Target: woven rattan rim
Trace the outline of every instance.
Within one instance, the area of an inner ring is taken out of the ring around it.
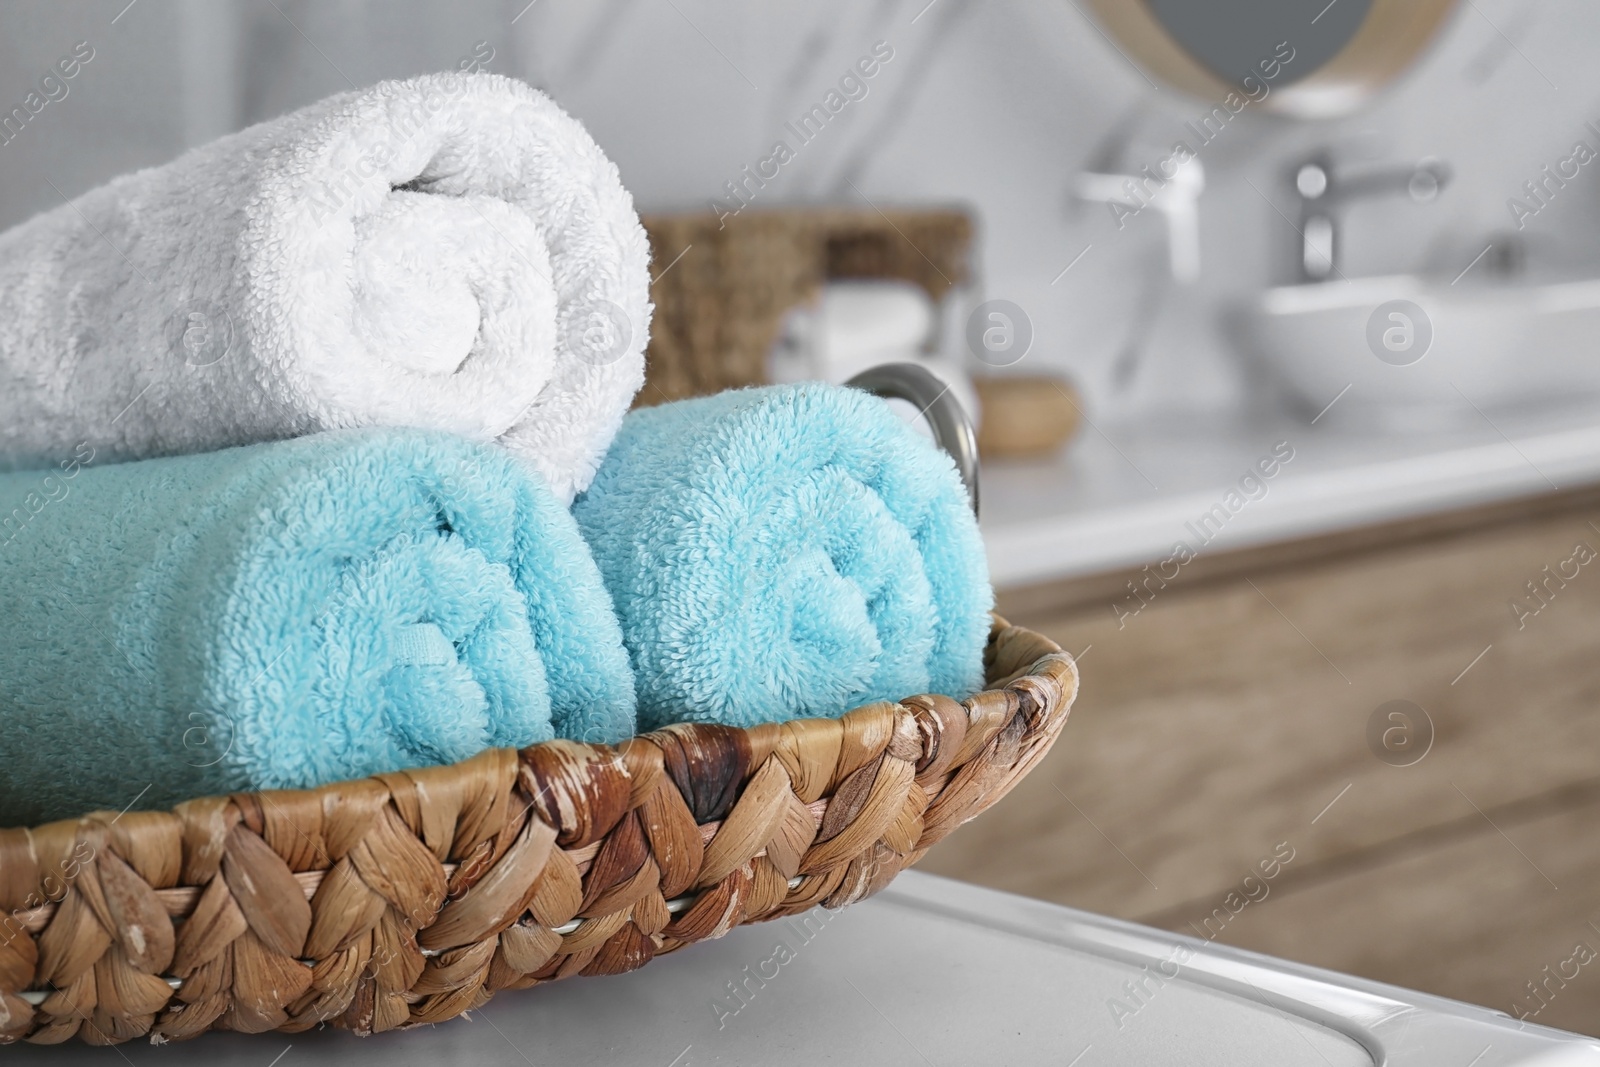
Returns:
[[[858,708],[837,719],[809,719],[745,729],[703,725],[675,726],[611,748],[558,740],[521,750],[493,750],[453,766],[400,772],[313,789],[201,798],[166,812],[106,812],[0,835],[0,1041],[115,1043],[145,1036],[156,1042],[189,1038],[210,1029],[299,1032],[327,1023],[365,1034],[452,1018],[507,988],[523,988],[570,976],[614,974],[745,923],[850,903],[874,893],[944,836],[1003,797],[1050,749],[1077,693],[1076,665],[1055,643],[996,617],[985,657],[990,688],[962,702],[932,694]]]

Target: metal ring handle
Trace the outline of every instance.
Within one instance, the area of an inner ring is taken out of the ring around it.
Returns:
[[[950,455],[968,492],[974,515],[979,514],[979,470],[976,437],[971,420],[946,383],[924,367],[911,362],[897,362],[872,367],[849,379],[845,384],[883,398],[905,400],[916,406],[930,426],[935,442]]]

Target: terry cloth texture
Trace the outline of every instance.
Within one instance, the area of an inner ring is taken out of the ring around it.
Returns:
[[[502,450],[429,431],[356,430],[183,457],[0,474],[0,825],[30,824],[102,809],[165,807],[190,797],[236,790],[303,787],[407,767],[459,761],[489,746],[522,746],[557,736],[614,743],[634,733],[634,695],[626,655],[609,599],[569,511]]]
[[[541,475],[563,503],[586,484],[642,381],[649,317],[649,245],[616,169],[579,124],[536,89],[500,75],[452,73],[384,83],[337,96],[194,149],[170,164],[124,176],[0,235],[0,469],[51,468],[87,440],[105,462],[202,451],[338,428],[378,425],[440,429],[502,444]]]
[[[615,603],[635,672],[642,729],[679,721],[710,721],[742,726],[803,716],[832,716],[867,702],[933,691],[962,697],[981,688],[992,597],[981,539],[966,493],[950,458],[899,420],[885,402],[858,390],[813,383],[733,391],[634,411],[627,417],[595,480],[573,509]]]

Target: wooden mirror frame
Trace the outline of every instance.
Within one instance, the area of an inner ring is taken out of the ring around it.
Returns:
[[[1262,109],[1299,118],[1331,118],[1351,114],[1407,69],[1431,42],[1457,6],[1458,0],[1374,0],[1366,17],[1345,46],[1311,75],[1272,90],[1258,104]],[[1241,92],[1192,57],[1142,0],[1086,0],[1100,24],[1132,60],[1173,87],[1207,100],[1220,100],[1230,92]]]

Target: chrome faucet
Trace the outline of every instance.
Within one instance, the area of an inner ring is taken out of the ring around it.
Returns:
[[[1146,151],[1136,151],[1136,140],[1152,109],[1151,101],[1141,97],[1129,110],[1122,114],[1105,134],[1071,184],[1069,198],[1076,205],[1095,203],[1108,208],[1119,232],[1128,220],[1151,207],[1166,223],[1167,275],[1174,281],[1187,284],[1197,280],[1200,270],[1198,200],[1205,187],[1204,169],[1192,151],[1154,152],[1148,139],[1142,146]]]
[[[1337,212],[1352,201],[1404,193],[1419,204],[1433,200],[1452,176],[1448,165],[1436,159],[1427,158],[1411,166],[1385,167],[1336,173],[1328,155],[1320,154],[1301,163],[1294,171],[1293,184],[1300,201],[1300,228],[1302,243],[1299,261],[1300,280],[1304,282],[1320,281],[1339,271],[1338,264],[1341,242],[1338,231]]]
[[[1074,196],[1081,201],[1104,203],[1110,210],[1120,229],[1123,219],[1136,215],[1146,207],[1153,208],[1166,220],[1168,270],[1172,279],[1182,283],[1193,283],[1200,275],[1200,257],[1198,199],[1204,188],[1204,171],[1198,159],[1190,157],[1181,161],[1170,157],[1153,167],[1146,164],[1139,172],[1113,173],[1085,171],[1078,174],[1072,190]]]

